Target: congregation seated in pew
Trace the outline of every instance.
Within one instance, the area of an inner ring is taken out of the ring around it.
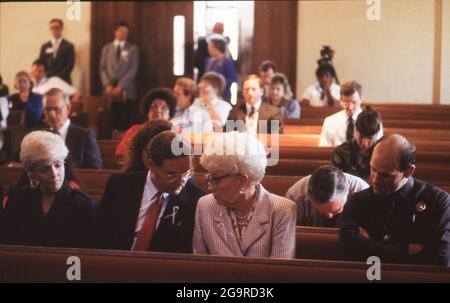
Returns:
[[[268,101],[270,104],[279,107],[283,118],[300,118],[301,112],[300,103],[294,98],[287,78],[284,74],[280,73],[276,73],[271,79],[269,95],[270,97]]]
[[[195,216],[195,227],[193,243],[193,252],[199,254],[207,254],[229,256],[247,256],[277,258],[295,258],[295,231],[296,205],[286,198],[269,193],[260,183],[264,175],[267,162],[264,146],[257,138],[247,133],[230,132],[214,134],[207,143],[200,160],[201,165],[208,171],[207,180],[212,193],[200,198]]]
[[[343,173],[340,169],[333,166],[321,166],[315,170],[312,174],[305,177],[294,184],[287,192],[285,196],[297,204],[297,225],[302,226],[309,226],[335,228],[341,226],[342,212],[345,204],[353,194],[369,187],[367,183],[360,178],[347,173]]]

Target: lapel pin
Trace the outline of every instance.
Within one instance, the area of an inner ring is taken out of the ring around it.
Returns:
[[[426,210],[427,206],[425,202],[419,202],[416,204],[416,208],[417,212],[422,212]]]

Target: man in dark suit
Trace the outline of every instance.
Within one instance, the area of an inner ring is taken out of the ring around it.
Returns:
[[[144,250],[168,252],[191,253],[195,213],[197,202],[205,193],[194,185],[189,178],[192,174],[190,169],[192,160],[190,143],[172,131],[164,131],[153,138],[149,143],[147,149],[149,171],[116,174],[111,176],[108,181],[97,214],[97,243],[100,248],[110,249],[133,250],[140,251]],[[173,150],[172,146],[178,147],[182,146],[182,153]]]
[[[139,51],[137,46],[127,41],[129,30],[128,24],[124,22],[118,22],[115,28],[114,35],[114,40],[103,47],[99,66],[99,70],[104,93],[111,103],[111,109],[113,117],[113,128],[120,130],[127,130],[131,124],[131,114],[132,102],[136,97],[136,87],[135,78],[137,73],[139,62]]]
[[[71,77],[70,75],[74,66],[75,56],[74,45],[62,37],[63,23],[62,19],[52,19],[49,23],[50,30],[52,34],[52,39],[48,42],[42,45],[40,52],[39,59],[46,64],[48,77],[56,76],[71,84]]]
[[[264,92],[263,84],[257,75],[252,74],[246,77],[243,82],[243,93],[245,102],[238,104],[230,111],[227,122],[225,126],[225,131],[231,131],[235,130],[242,131],[246,131],[254,134],[259,133],[283,133],[283,123],[281,113],[279,108],[262,101],[262,99]]]
[[[50,128],[58,132],[65,140],[73,166],[79,168],[94,168],[98,169],[102,168],[102,161],[99,149],[96,142],[95,134],[91,131],[73,124],[70,120],[69,117],[71,107],[68,99],[61,90],[57,88],[52,88],[44,96],[44,105],[45,121]]]

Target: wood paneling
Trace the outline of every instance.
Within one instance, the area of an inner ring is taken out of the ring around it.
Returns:
[[[92,2],[92,11],[91,72],[91,95],[99,95],[102,91],[98,68],[102,47],[113,39],[114,23],[121,19],[130,25],[130,41],[138,45],[140,49],[140,64],[137,79],[138,99],[144,95],[149,89],[160,86],[172,87],[176,78],[173,74],[173,18],[177,15],[185,15],[185,36],[186,46],[185,75],[192,77],[193,63],[193,1],[179,1],[135,2],[116,1],[112,2]]]
[[[260,63],[264,60],[269,59],[277,63],[279,71],[285,73],[289,80],[291,88],[295,96],[296,83],[297,31],[297,1],[255,1],[255,18],[252,55],[252,61],[253,71],[256,72]]]

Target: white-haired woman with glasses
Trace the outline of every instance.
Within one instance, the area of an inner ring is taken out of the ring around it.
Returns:
[[[80,247],[89,246],[92,232],[95,203],[89,196],[77,189],[71,189],[65,177],[65,160],[68,154],[68,150],[61,136],[48,131],[34,131],[25,136],[21,144],[20,156],[22,164],[30,179],[30,185],[18,187],[9,193],[5,208],[6,242],[11,244],[45,246]]]
[[[230,132],[218,134],[207,141],[200,163],[209,172],[206,176],[212,193],[199,199],[195,217],[196,221],[193,242],[193,253],[232,256],[245,256],[279,258],[295,258],[295,250],[296,203],[282,197],[269,193],[260,183],[264,176],[267,163],[266,152],[262,143],[255,137],[247,133]]]

